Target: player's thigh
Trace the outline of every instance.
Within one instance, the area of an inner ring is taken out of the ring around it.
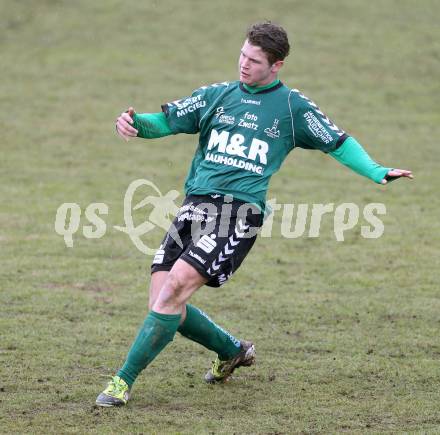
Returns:
[[[149,290],[149,310],[151,310],[159,295],[160,291],[167,279],[169,271],[158,271],[151,274],[151,278]]]
[[[175,263],[184,251],[191,239],[191,226],[176,217],[173,222],[169,230],[165,235],[153,259],[151,270],[151,278],[149,294],[149,308],[152,309],[157,298],[168,277],[170,271]]]

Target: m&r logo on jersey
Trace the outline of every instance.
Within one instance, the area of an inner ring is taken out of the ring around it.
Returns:
[[[236,156],[249,159],[250,160],[257,161],[257,156],[260,163],[266,165],[267,163],[267,153],[269,149],[268,143],[257,138],[253,138],[250,146],[243,145],[246,139],[244,135],[237,133],[230,135],[230,132],[226,131],[219,132],[215,129],[212,128],[207,150],[209,151],[217,147],[218,152],[224,153],[232,156]],[[249,151],[246,153],[249,147]]]
[[[244,135],[237,133],[231,135],[229,131],[222,131],[220,134],[216,129],[212,129],[207,149],[209,151],[216,149],[217,152],[206,152],[205,160],[224,165],[237,167],[245,170],[257,173],[261,175],[265,168],[261,165],[267,165],[267,155],[269,148],[268,143],[257,138],[253,138],[249,146],[244,145],[246,139]],[[253,160],[254,163],[242,159]]]

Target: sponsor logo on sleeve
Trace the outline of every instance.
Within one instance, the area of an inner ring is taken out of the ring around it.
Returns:
[[[311,131],[313,135],[321,140],[326,144],[331,143],[333,139],[331,135],[327,131],[315,115],[310,110],[304,114],[304,117],[307,122],[308,127],[310,131]]]
[[[181,100],[177,100],[169,104],[174,105],[177,109],[177,117],[181,117],[187,115],[188,113],[192,113],[201,108],[206,107],[206,101],[202,99],[202,95],[196,95],[198,96],[191,97]]]
[[[326,144],[332,141],[331,135],[328,133],[326,129],[333,131],[337,136],[341,136],[346,133],[333,123],[320,109],[315,103],[303,94],[298,90],[294,88],[294,92],[298,93],[301,98],[307,101],[310,106],[314,109],[315,113],[320,116],[320,120],[317,120],[317,117],[311,111],[307,112],[304,116],[309,124],[309,128],[313,134],[317,133],[319,136],[314,135],[321,138]],[[331,138],[329,142],[327,142],[320,136],[330,137]],[[320,126],[314,125],[312,128],[311,123],[315,124],[315,118]],[[322,129],[320,128],[324,129],[326,134],[322,133],[322,134],[317,131]],[[311,116],[307,114],[313,115]],[[325,128],[323,124],[325,124]]]

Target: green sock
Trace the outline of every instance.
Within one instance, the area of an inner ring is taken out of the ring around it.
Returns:
[[[186,319],[177,330],[185,337],[202,345],[210,350],[215,351],[221,360],[227,360],[237,355],[240,350],[240,341],[212,321],[207,314],[195,307],[187,303],[186,308]]]
[[[116,374],[126,381],[129,386],[131,386],[141,371],[146,368],[173,338],[176,332],[180,322],[181,314],[174,315],[162,314],[150,311],[146,318],[142,327],[141,327],[137,336],[131,347],[126,360],[123,366]]]

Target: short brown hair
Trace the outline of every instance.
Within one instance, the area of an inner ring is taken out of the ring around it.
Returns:
[[[246,37],[250,44],[260,47],[267,55],[268,60],[271,65],[280,60],[284,60],[288,56],[290,49],[287,33],[282,27],[269,21],[257,23],[250,26],[247,32]]]

